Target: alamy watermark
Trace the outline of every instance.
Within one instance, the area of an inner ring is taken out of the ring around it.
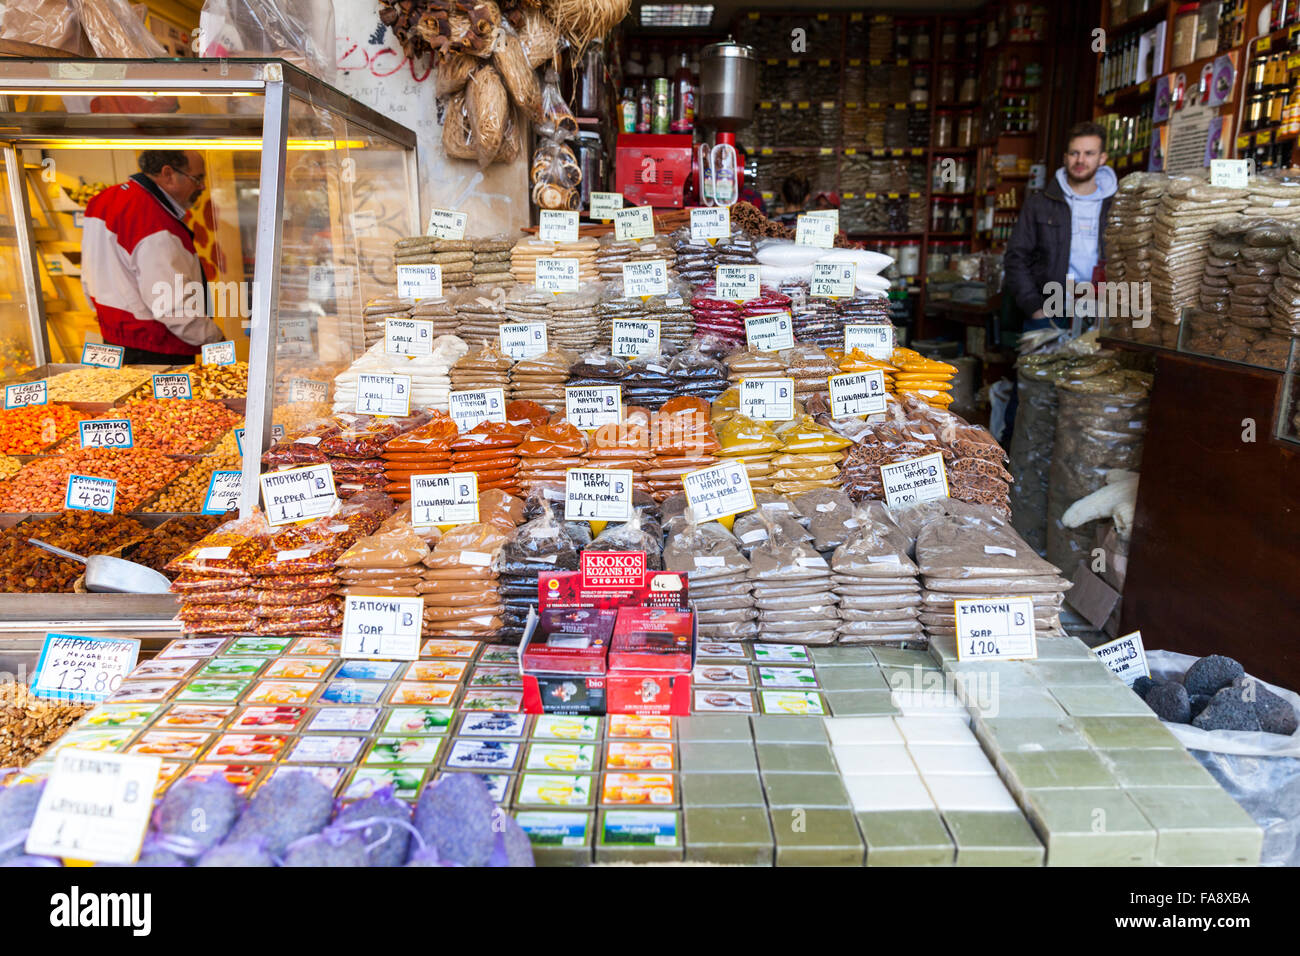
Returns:
[[[1133,329],[1144,329],[1150,327],[1152,314],[1152,290],[1150,282],[1075,282],[1072,278],[1063,282],[1048,282],[1043,287],[1044,302],[1042,308],[1046,318],[1072,318],[1076,316],[1091,318],[1130,319]]]
[[[151,288],[152,300],[151,307],[155,315],[183,316],[188,318],[209,317],[215,319],[242,319],[244,328],[251,327],[252,306],[258,285],[257,281],[208,281],[188,280],[178,273],[172,282],[158,281]]]

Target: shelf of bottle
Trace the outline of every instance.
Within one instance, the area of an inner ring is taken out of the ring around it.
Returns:
[[[1107,32],[1129,32],[1133,30],[1153,27],[1167,16],[1168,0],[1161,0],[1149,9],[1126,19],[1122,23],[1110,24],[1107,28]]]

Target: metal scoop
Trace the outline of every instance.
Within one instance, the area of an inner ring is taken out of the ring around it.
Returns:
[[[170,581],[162,574],[143,565],[107,555],[93,555],[87,558],[36,539],[29,538],[29,543],[65,558],[83,563],[87,569],[84,576],[86,591],[100,593],[163,594],[170,591]]]

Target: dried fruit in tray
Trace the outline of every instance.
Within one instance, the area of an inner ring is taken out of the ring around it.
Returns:
[[[11,454],[35,454],[78,430],[78,422],[86,416],[74,409],[58,404],[28,406],[0,411],[0,453]]]
[[[126,403],[100,416],[101,419],[125,419],[131,421],[133,446],[173,454],[198,454],[208,447],[222,434],[241,424],[242,416],[218,402],[199,400],[155,400],[151,398]],[[79,438],[73,437],[63,443],[60,449],[72,449],[79,446]]]
[[[69,474],[75,474],[110,479],[116,482],[115,512],[135,511],[159,490],[186,469],[187,463],[147,449],[110,450],[106,449],[81,449],[56,458],[44,458],[28,463],[15,475],[0,484],[0,512],[53,512],[63,510]]]
[[[121,516],[71,510],[48,518],[23,522],[12,528],[0,530],[0,591],[12,593],[32,593],[71,592],[75,581],[86,570],[81,563],[62,558],[28,543],[28,539],[33,537],[80,554],[109,553],[143,539],[149,531],[137,521]]]

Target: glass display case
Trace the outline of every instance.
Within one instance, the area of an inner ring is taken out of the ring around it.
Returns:
[[[1277,438],[1287,443],[1293,449],[1300,447],[1300,339],[1294,339],[1292,344],[1280,393],[1275,425],[1275,433]]]
[[[1267,327],[1248,327],[1234,323],[1227,316],[1189,309],[1180,327],[1178,350],[1187,354],[1196,355],[1279,372],[1284,370],[1293,340],[1289,334]]]
[[[0,417],[0,551],[5,533],[71,510],[104,511],[95,521],[136,522],[82,546],[127,553],[175,515],[216,514],[235,504],[244,514],[257,505],[260,456],[277,432],[328,412],[334,377],[363,352],[363,302],[394,289],[393,241],[419,232],[415,134],[283,60],[64,60],[0,59],[0,187],[0,372],[8,399]],[[206,280],[156,284],[150,291],[214,321],[233,348],[221,356],[177,355],[174,363],[106,368],[122,356],[92,347],[103,341],[95,306],[81,285],[81,241],[85,205],[98,191],[128,181],[145,150],[194,150],[204,157],[202,190],[184,215]],[[69,581],[42,582],[40,574],[19,571],[0,581],[5,597],[73,590]],[[114,480],[113,500],[67,501],[71,474]],[[129,448],[113,425],[81,426],[92,419],[132,423]],[[186,375],[190,400],[171,397],[179,379],[153,379],[154,374]],[[209,492],[220,484],[233,490],[223,503]],[[85,595],[108,607],[117,595]]]

